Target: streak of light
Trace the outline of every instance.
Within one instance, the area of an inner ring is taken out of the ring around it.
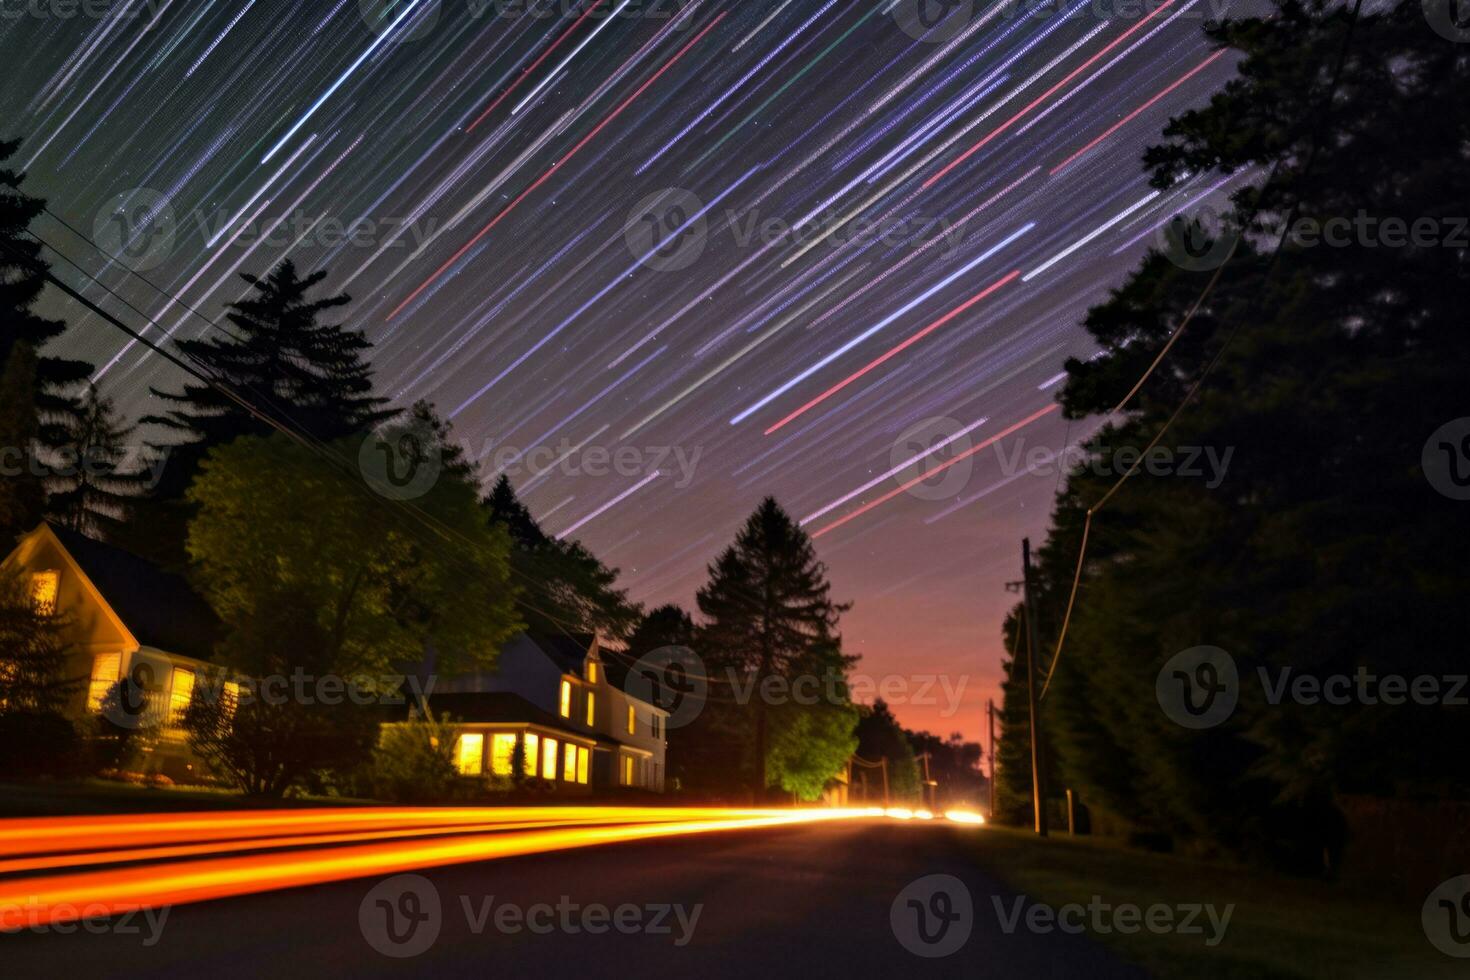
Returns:
[[[985,288],[850,375],[784,417],[765,430],[764,434],[769,435],[818,405],[952,320],[1014,280],[1020,275],[1020,270],[1015,270]]]
[[[1052,403],[965,451],[956,455],[944,463],[923,473],[839,519],[813,532],[812,537],[817,538],[843,525],[963,460],[976,454],[998,441],[1059,408],[1058,404]]]
[[[1055,175],[1099,144],[1112,134],[1224,55],[1228,49],[1222,48],[1214,53],[1146,101],[1068,157],[1049,171],[1049,175]]]
[[[409,4],[404,10],[325,91],[269,150],[261,160],[262,164],[267,163],[295,134],[321,106],[394,32],[401,23],[415,12],[418,6],[424,0],[410,0]]]
[[[941,281],[928,289],[889,315],[823,357],[730,419],[731,426],[738,424],[776,398],[896,321],[968,273],[1035,227],[1035,222],[1029,222]]]
[[[593,0],[583,14],[522,72],[520,76],[475,119],[465,130],[466,134],[470,133],[548,57],[553,53],[600,4],[602,0]]]
[[[1163,192],[1154,190],[1129,206],[1082,238],[1022,276],[1022,282],[1028,282],[1060,261],[1073,253],[1125,219],[1136,210],[1158,197]]]
[[[655,470],[645,478],[579,520],[555,536],[561,540],[658,478],[661,474],[661,470]]]
[[[387,315],[386,320],[392,320],[419,295],[453,265],[523,201],[558,171],[653,84],[726,18],[728,11],[722,11],[696,37],[691,40],[657,71],[640,85],[635,91],[534,182],[512,201]]]
[[[984,825],[986,822],[984,817],[980,814],[969,811],[961,810],[947,810],[944,815],[946,819],[956,823],[971,825]]]
[[[1066,85],[1158,15],[1172,5],[1177,0],[1166,0],[1154,8],[1145,16],[1020,110],[922,183],[923,189],[928,189],[998,136]]]
[[[579,53],[601,32],[615,21],[618,16],[633,0],[622,0],[621,4],[586,36],[558,66],[554,69],[523,98],[511,111],[511,115],[516,115],[562,72]],[[595,0],[589,8],[589,12],[597,6],[600,0]]]

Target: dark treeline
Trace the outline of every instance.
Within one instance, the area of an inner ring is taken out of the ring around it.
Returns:
[[[1353,796],[1463,800],[1470,796],[1465,702],[1390,706],[1353,695],[1346,704],[1308,704],[1276,693],[1282,676],[1452,677],[1465,674],[1470,508],[1444,491],[1433,465],[1447,449],[1430,436],[1466,413],[1470,355],[1464,311],[1470,280],[1463,214],[1470,197],[1470,49],[1430,30],[1418,1],[1356,14],[1349,4],[1278,2],[1272,16],[1210,25],[1211,40],[1242,54],[1238,76],[1205,107],[1176,117],[1144,158],[1156,187],[1169,187],[1184,175],[1257,169],[1259,176],[1233,197],[1233,221],[1245,234],[1213,291],[1124,412],[1112,414],[1181,324],[1212,275],[1154,251],[1084,323],[1102,355],[1070,363],[1061,400],[1068,418],[1106,417],[1090,448],[1092,464],[1074,472],[1059,495],[1035,576],[1039,678],[1048,672],[1071,590],[1086,514],[1129,466],[1113,454],[1146,447],[1167,424],[1163,448],[1203,447],[1231,460],[1223,483],[1139,469],[1093,518],[1070,629],[1040,714],[1053,801],[1068,787],[1085,803],[1093,828],[1166,846],[1225,853],[1310,873],[1338,871],[1348,841],[1344,812]],[[1170,657],[1201,644],[1224,649],[1239,669],[1239,704],[1224,723],[1202,730],[1182,728],[1162,712],[1155,682]],[[1023,659],[1005,684],[999,811],[1012,822],[1029,823],[1031,786]],[[1294,230],[1345,218],[1357,224],[1352,240],[1330,244]],[[1389,221],[1437,233],[1389,243]],[[1382,223],[1382,240],[1363,232],[1362,214]],[[1018,618],[1006,624],[1006,649],[1017,650]]]

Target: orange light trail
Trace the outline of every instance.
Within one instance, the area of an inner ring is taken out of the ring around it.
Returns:
[[[351,846],[228,857],[14,879],[0,883],[0,929],[12,929],[146,908],[189,903],[418,869],[614,843],[733,830],[780,827],[823,821],[871,817],[882,812],[867,809],[735,810],[703,808],[701,818],[675,817],[669,822],[611,826],[516,830],[426,841],[400,840]],[[588,808],[622,814],[624,808]]]

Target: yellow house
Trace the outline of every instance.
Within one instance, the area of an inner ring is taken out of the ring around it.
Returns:
[[[192,696],[196,680],[211,670],[207,660],[221,627],[210,609],[181,577],[163,571],[136,555],[50,523],[43,523],[23,536],[2,566],[17,570],[29,580],[32,597],[59,616],[69,649],[68,673],[79,685],[65,713],[85,731],[85,723],[107,708],[109,720],[120,726],[147,731],[158,737],[149,740],[147,770],[181,781],[197,778],[201,770],[185,744],[178,722]],[[109,700],[109,692],[125,677],[136,696]]]

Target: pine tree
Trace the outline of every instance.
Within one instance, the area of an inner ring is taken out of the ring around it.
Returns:
[[[47,513],[51,520],[80,533],[105,539],[114,536],[120,524],[128,519],[133,503],[144,494],[151,481],[149,473],[133,455],[130,444],[135,428],[120,422],[110,399],[101,396],[95,385],[89,384],[78,404],[78,411],[65,427],[66,439],[58,448],[48,483]]]
[[[559,633],[565,631],[595,633],[612,640],[624,639],[638,621],[642,610],[628,601],[625,590],[616,587],[618,569],[606,566],[580,542],[556,540],[546,534],[517,496],[508,478],[502,474],[482,503],[493,521],[507,530],[512,542],[511,566],[526,593],[522,611],[532,631]]]
[[[768,755],[772,742],[772,709],[759,694],[767,678],[791,680],[803,675],[825,678],[834,673],[840,678],[855,659],[841,655],[838,619],[850,606],[832,602],[824,564],[817,559],[811,539],[772,498],[766,498],[738,532],[735,542],[709,566],[710,581],[697,592],[697,604],[705,619],[698,632],[698,647],[712,674],[730,673],[757,693],[750,706],[751,783],[757,797],[763,796],[769,784]]]
[[[44,509],[44,487],[41,476],[34,464],[38,422],[35,406],[35,382],[37,362],[30,344],[13,344],[0,372],[0,534],[7,543],[19,534],[29,530],[39,521]]]
[[[397,413],[373,393],[372,368],[365,358],[372,346],[360,332],[319,320],[326,313],[351,302],[346,295],[310,299],[307,294],[327,276],[324,270],[300,277],[293,262],[286,260],[262,278],[247,274],[241,277],[256,290],[254,296],[228,305],[229,332],[176,343],[181,352],[216,378],[231,394],[202,383],[188,382],[180,392],[152,391],[171,406],[165,415],[144,417],[144,422],[158,425],[184,438],[181,444],[169,447],[172,455],[157,496],[165,500],[178,500],[196,473],[199,462],[210,449],[246,435],[267,435],[272,427],[238,404],[232,393],[278,424],[326,442],[366,431]]]

